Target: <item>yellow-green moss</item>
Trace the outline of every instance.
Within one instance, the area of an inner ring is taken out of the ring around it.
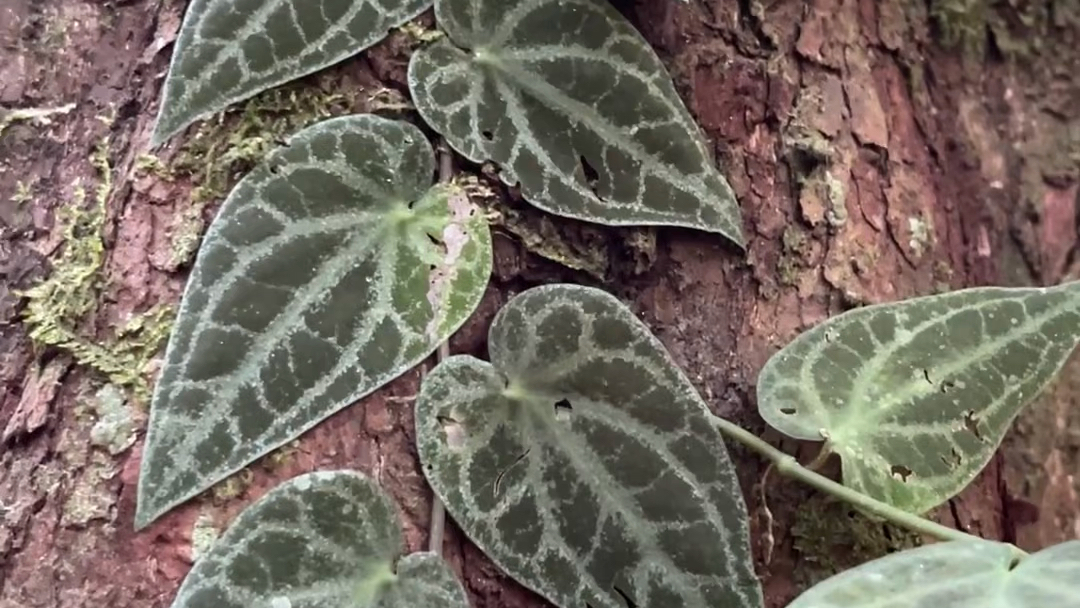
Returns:
[[[211,492],[214,499],[220,502],[227,502],[241,495],[250,485],[254,478],[254,474],[250,469],[244,468],[218,483],[212,487]]]
[[[249,100],[239,109],[231,108],[200,124],[173,159],[167,164],[154,156],[144,155],[137,160],[136,169],[166,180],[189,179],[197,185],[191,190],[187,205],[180,209],[169,232],[171,266],[178,267],[190,261],[194,255],[205,227],[204,212],[209,203],[221,201],[240,178],[272,150],[297,131],[327,118],[348,112],[354,104],[346,94],[327,93],[318,86],[295,84],[265,92]]]
[[[780,284],[790,287],[797,286],[799,281],[800,270],[806,266],[809,253],[810,246],[806,233],[794,226],[787,226],[784,231],[781,238],[782,252],[777,264],[777,273]]]
[[[41,125],[48,125],[51,121],[51,117],[60,114],[68,114],[76,105],[72,103],[53,108],[38,108],[8,109],[0,108],[0,135],[2,135],[5,129],[13,123],[25,121],[35,122]]]
[[[1005,57],[1013,59],[1027,59],[1036,57],[1044,53],[1057,42],[1052,29],[1080,23],[1080,7],[1070,3],[1056,3],[1051,0],[1034,0],[1022,3],[1012,2],[1007,3],[990,0],[933,0],[930,4],[930,15],[938,31],[940,42],[948,48],[959,48],[969,57],[982,57],[986,51],[988,32],[992,37],[995,44]]]
[[[791,531],[796,559],[795,576],[798,582],[807,588],[828,577],[893,552],[915,547],[921,544],[921,538],[916,534],[886,523],[873,521],[856,511],[847,504],[826,496],[816,495],[799,505]]]
[[[432,42],[441,38],[445,35],[442,31],[427,27],[415,21],[405,23],[398,29],[408,37],[410,41],[418,45],[424,43]]]
[[[109,142],[107,138],[99,143],[91,157],[91,165],[97,171],[98,181],[88,202],[86,188],[76,184],[72,200],[57,209],[57,219],[62,233],[63,245],[58,256],[53,261],[51,275],[22,294],[28,299],[23,317],[31,339],[40,346],[54,347],[69,352],[77,362],[104,375],[108,381],[131,392],[138,402],[144,403],[149,399],[150,388],[144,372],[150,360],[157,352],[168,334],[172,319],[172,306],[160,306],[134,316],[116,333],[103,341],[80,333],[80,325],[95,310],[103,280],[101,273],[104,257],[102,233],[106,216],[106,205],[112,189],[112,170],[108,160]]]

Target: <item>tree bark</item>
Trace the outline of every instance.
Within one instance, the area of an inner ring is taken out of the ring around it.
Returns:
[[[503,188],[492,283],[475,317],[451,341],[452,351],[484,354],[486,327],[508,297],[532,285],[562,280],[597,285],[614,293],[639,311],[717,412],[806,457],[810,449],[770,433],[755,413],[754,380],[765,359],[802,330],[848,307],[975,285],[1054,284],[1075,273],[1080,146],[1080,15],[1071,3],[1031,2],[1024,9],[977,7],[958,15],[946,0],[791,0],[767,3],[726,0],[624,0],[614,3],[636,24],[667,64],[686,103],[715,147],[716,157],[740,200],[749,241],[744,256],[713,235],[675,229],[607,229],[543,215]],[[238,511],[282,480],[314,468],[351,467],[368,473],[390,492],[400,508],[410,551],[425,547],[431,495],[417,464],[409,396],[417,393],[419,369],[336,415],[287,448],[135,534],[132,523],[146,404],[137,383],[101,392],[110,381],[69,346],[34,343],[21,320],[30,304],[21,292],[60,271],[65,249],[64,208],[93,209],[92,194],[105,179],[88,159],[103,149],[111,177],[100,233],[105,253],[91,290],[93,306],[73,320],[74,339],[116,352],[132,347],[118,331],[132,315],[177,302],[191,261],[183,248],[252,159],[224,160],[220,152],[297,113],[386,112],[404,92],[410,38],[401,32],[355,59],[287,88],[316,96],[289,98],[194,128],[160,153],[161,167],[145,158],[162,82],[185,2],[4,0],[0,16],[0,126],[11,108],[55,108],[48,121],[11,120],[0,139],[0,607],[167,607],[206,535],[223,529]],[[1080,535],[1080,380],[1080,360],[1073,361],[1049,391],[1023,414],[998,454],[969,489],[933,513],[938,521],[1031,550]],[[773,478],[762,488],[763,464],[749,452],[732,445],[752,519],[756,563],[770,607],[783,606],[816,579],[912,542],[893,528],[872,523],[786,480]],[[477,608],[547,605],[500,573],[449,521],[444,549]],[[101,426],[118,399],[131,427],[103,442]],[[202,150],[204,165],[191,162],[192,150]],[[318,98],[318,109],[291,107]],[[460,170],[480,170],[457,158]]]

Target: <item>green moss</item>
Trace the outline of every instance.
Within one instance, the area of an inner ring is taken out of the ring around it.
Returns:
[[[212,487],[211,492],[214,499],[220,502],[227,502],[241,495],[250,485],[254,478],[254,474],[250,469],[244,468],[222,481]]]
[[[405,34],[414,45],[431,42],[442,38],[445,34],[440,30],[427,27],[417,22],[413,21],[406,23],[398,28],[403,34]]]
[[[10,109],[0,108],[0,135],[2,135],[5,129],[12,124],[19,122],[34,122],[40,125],[47,126],[51,121],[51,117],[60,114],[66,114],[75,108],[75,104],[71,103],[63,106],[52,108],[36,108]]]
[[[800,267],[797,260],[790,256],[782,256],[777,265],[777,273],[779,281],[782,285],[789,287],[797,286],[798,282]]]
[[[353,104],[351,98],[342,93],[327,93],[317,86],[298,84],[265,92],[247,101],[240,110],[229,109],[200,124],[194,135],[188,139],[170,164],[169,170],[175,175],[195,178],[199,186],[191,192],[192,203],[198,203],[222,199],[242,174],[249,170],[271,150],[283,144],[287,137],[304,128],[327,118],[347,112]]]
[[[79,328],[95,309],[103,283],[101,271],[104,260],[104,247],[101,236],[106,216],[106,205],[112,189],[112,170],[108,160],[109,139],[103,139],[91,157],[91,164],[98,174],[99,181],[89,199],[84,186],[76,185],[72,201],[57,209],[57,218],[63,237],[63,248],[53,261],[51,274],[23,294],[27,301],[23,316],[31,339],[40,346],[57,348],[70,353],[78,363],[99,372],[113,384],[131,391],[137,402],[144,403],[149,399],[150,387],[145,375],[146,367],[168,335],[172,319],[172,306],[160,306],[135,316],[111,337],[103,341],[81,333]]]
[[[930,15],[937,30],[940,42],[947,48],[959,48],[968,57],[981,57],[985,54],[987,42],[992,37],[994,44],[1009,59],[1030,59],[1041,55],[1060,38],[1053,35],[1053,29],[1080,23],[1080,9],[1072,3],[1063,3],[1050,0],[1034,0],[1026,2],[996,2],[992,0],[931,0]]]
[[[983,54],[990,9],[990,0],[933,0],[930,4],[930,15],[939,32],[940,42],[946,47],[962,49],[966,52],[978,55]]]
[[[276,147],[281,146],[290,135],[321,120],[348,112],[355,105],[354,100],[345,94],[324,92],[323,87],[300,83],[262,93],[249,100],[239,109],[231,108],[200,124],[193,135],[187,139],[175,157],[167,165],[155,156],[144,155],[137,161],[136,169],[166,180],[188,179],[197,185],[190,192],[188,204],[180,210],[169,230],[170,252],[170,266],[179,267],[189,262],[195,254],[205,227],[204,215],[208,205],[223,200],[238,180]]]
[[[782,254],[777,264],[777,271],[779,282],[784,285],[791,287],[797,285],[801,268],[807,267],[807,259],[810,253],[810,244],[805,232],[794,226],[787,226],[782,235]]]
[[[889,524],[873,521],[854,510],[848,504],[836,501],[826,496],[816,495],[798,507],[791,530],[796,558],[795,576],[799,583],[807,588],[837,573],[857,566],[890,553],[919,546],[922,542],[918,535]]]

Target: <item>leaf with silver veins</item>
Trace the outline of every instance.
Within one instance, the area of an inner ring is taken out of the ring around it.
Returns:
[[[345,606],[360,608],[468,608],[465,592],[442,558],[430,553],[415,553],[398,558],[404,545],[397,513],[389,499],[370,479],[349,471],[327,471],[304,474],[281,484],[240,513],[221,538],[194,565],[181,586],[171,608],[338,608]]]
[[[731,188],[717,168],[704,137],[678,95],[663,64],[643,37],[605,0],[437,0],[434,12],[447,37],[414,52],[409,68],[409,87],[419,113],[458,151],[475,162],[494,161],[500,165],[502,179],[509,184],[520,183],[524,198],[542,209],[563,216],[610,225],[675,225],[719,233],[741,246],[744,242],[738,205]]]
[[[854,309],[828,320],[803,333],[769,360],[759,375],[757,391],[761,416],[772,426],[793,438],[826,441],[828,448],[841,457],[844,485],[915,514],[925,512],[960,492],[988,462],[1018,412],[1054,378],[1080,339],[1080,282],[1050,288],[977,288]]]
[[[563,608],[649,606],[761,608],[762,597],[751,559],[747,513],[731,461],[704,403],[661,345],[627,307],[603,291],[572,285],[552,285],[531,289],[513,298],[497,315],[489,334],[490,364],[467,356],[450,357],[426,377],[416,404],[417,446],[429,482],[459,526],[489,557],[520,582]]]
[[[1008,544],[985,541],[953,541],[933,544],[892,554],[838,574],[816,585],[797,598],[788,608],[907,608],[1063,608],[1077,606],[1080,601],[1080,541],[1073,540],[1046,548],[1015,563],[1016,553]]]
[[[192,272],[168,346],[161,377],[154,394],[139,480],[136,526],[141,527],[263,455],[292,440],[333,413],[392,380],[427,357],[470,316],[485,290],[491,268],[491,241],[485,217],[457,185],[432,185],[436,163],[429,143],[415,126],[367,115],[330,119],[300,132],[285,147],[274,152],[236,186],[209,229]]]
[[[266,90],[328,67],[362,51],[383,39],[390,28],[401,25],[429,8],[432,0],[192,0],[188,7],[175,45],[152,140],[156,146],[192,123]]]

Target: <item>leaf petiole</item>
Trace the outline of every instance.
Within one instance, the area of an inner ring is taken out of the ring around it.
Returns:
[[[876,515],[904,528],[942,540],[986,541],[979,537],[942,525],[875,499],[836,482],[800,464],[794,457],[779,450],[752,433],[718,416],[712,416],[714,424],[721,433],[756,452],[771,462],[779,474],[797,479],[825,493],[849,503],[864,511]],[[1008,544],[1018,561],[1029,554],[1013,545]]]

